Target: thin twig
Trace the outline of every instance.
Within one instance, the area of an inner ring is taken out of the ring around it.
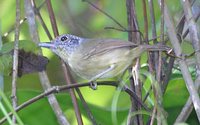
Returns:
[[[154,38],[156,39],[153,39],[153,43],[156,44],[157,42],[157,36],[156,29],[155,16],[154,7],[153,0],[149,0],[148,3],[149,1],[150,16],[151,14],[150,18],[151,20],[152,34],[152,38]],[[157,69],[158,59],[158,52],[148,52],[149,56],[148,60],[149,66],[149,71],[153,73],[153,69]],[[145,102],[149,95],[152,89],[152,86],[151,86],[144,97],[143,102]],[[153,116],[150,116],[149,120],[150,119],[149,123],[150,122],[152,122],[152,120]],[[156,114],[152,114],[154,115]]]
[[[37,8],[34,0],[33,0],[32,5],[33,3],[33,8],[35,13],[38,18],[38,20],[39,20],[41,24],[44,29],[44,30],[46,33],[49,39],[52,40],[53,39],[44,21],[40,13],[40,9],[45,3],[45,1]]]
[[[127,18],[128,26],[128,30],[133,31],[140,31],[137,29],[139,29],[137,25],[135,24],[138,24],[136,18],[137,17],[136,14],[134,7],[134,4],[133,0],[126,0],[127,16],[128,20]],[[132,43],[140,44],[140,40],[141,42],[140,37],[142,36],[144,39],[143,35],[140,34],[142,34],[141,31],[138,37],[138,33],[130,32],[129,31],[128,36],[129,41],[134,42]]]
[[[162,87],[163,95],[165,93],[168,83],[171,77],[170,77],[172,73],[172,70],[174,65],[175,57],[170,57],[169,62],[167,66],[167,70],[165,74],[165,76],[163,80]]]
[[[53,29],[54,37],[57,37],[59,34],[56,21],[52,6],[51,1],[50,0],[46,0],[46,2],[48,10],[51,23],[52,29]]]
[[[126,0],[127,18],[128,26],[129,31],[130,29],[134,29],[135,31],[136,27],[135,29],[134,18],[133,5],[133,1],[131,0]],[[130,107],[127,121],[127,125],[135,124],[135,125],[139,122],[137,122],[137,117],[132,117],[131,113],[132,115],[132,111],[133,112],[137,110],[136,107],[137,104],[133,98],[130,98],[131,102],[131,107]],[[135,34],[135,33],[128,32],[128,40],[134,43],[137,43],[135,39],[133,39],[134,37],[133,35],[137,36]],[[131,90],[135,92],[135,89],[133,77],[131,77],[130,80],[130,84]]]
[[[150,121],[150,125],[154,125],[155,118],[156,116],[156,112],[157,108],[154,106],[151,119]]]
[[[135,99],[137,103],[147,111],[152,111],[147,107],[145,106],[147,105],[143,105],[145,104],[141,101],[139,100],[141,100],[137,95],[136,93],[126,86],[124,86],[123,90],[127,92],[130,96],[131,98]]]
[[[126,0],[126,4],[127,12],[128,29],[130,30],[130,29],[134,31],[139,29],[138,26],[137,18],[135,9],[135,5],[133,0]],[[133,77],[131,77],[130,80],[130,87],[132,91],[136,93],[136,95],[140,98],[137,100],[141,100],[141,84],[139,84],[139,78],[137,77],[138,75],[139,69],[140,59],[136,59],[134,66],[132,68],[136,69],[131,71],[133,76],[135,75],[136,76],[134,80]],[[127,122],[128,125],[137,124],[144,124],[141,121],[141,117],[138,115],[137,115],[134,117],[132,117],[131,113],[140,109],[140,105],[138,105],[134,99],[135,98],[131,98],[131,107],[129,111]],[[141,35],[137,34],[139,33],[132,32],[128,32],[128,40],[136,44],[140,44],[141,39]]]
[[[149,0],[149,5],[150,13],[151,17],[150,15],[151,19],[150,17],[151,21],[152,33],[152,38],[154,38],[153,41],[155,43],[157,43],[157,38],[156,25],[155,17],[154,6],[153,0]]]
[[[80,99],[83,105],[85,110],[86,110],[86,112],[90,119],[93,125],[98,125],[97,122],[92,114],[90,109],[85,100],[82,94],[81,93],[79,88],[76,88],[76,91],[79,96]]]
[[[143,101],[145,104],[145,102],[150,94],[150,93],[152,90],[152,86],[150,86],[150,87],[146,93],[146,95],[144,97]]]
[[[7,37],[13,30],[15,30],[14,26],[13,26],[5,33],[4,33],[3,37]],[[20,26],[28,19],[25,17],[24,18],[20,20]],[[38,12],[43,6],[45,2],[44,2],[37,8]]]
[[[74,89],[70,89],[69,92],[71,96],[75,112],[77,119],[78,124],[80,125],[84,124],[83,123],[80,110],[78,106],[78,102],[76,97]],[[68,67],[66,67],[65,63],[62,59],[61,62],[61,63],[65,78],[67,86],[68,85],[69,85],[75,82],[73,81],[75,80],[73,80]],[[72,81],[74,82],[71,82]]]
[[[2,91],[3,93],[4,89],[4,78],[3,73],[0,73],[0,91]],[[0,50],[2,49],[3,44],[2,40],[2,36],[0,35]],[[1,32],[2,28],[1,19],[0,21],[0,34],[1,34],[2,34],[2,30]],[[1,102],[1,98],[0,96],[0,100]]]
[[[189,29],[188,29],[184,32],[183,37],[184,38],[188,35],[189,31]],[[200,16],[200,12],[196,18],[195,16],[195,20],[196,22],[199,18]]]
[[[18,47],[19,49],[18,45],[19,41],[20,29],[20,0],[16,0],[16,15],[15,30],[15,38],[14,47],[13,62],[12,80],[12,96],[11,96],[13,108],[16,108],[17,106],[17,82],[16,84],[17,80],[18,66]],[[16,119],[13,115],[13,123],[16,124]]]
[[[144,20],[144,43],[147,43],[148,39],[148,21],[147,14],[146,1],[144,0],[142,0],[142,5]],[[139,83],[139,84],[135,84],[136,92],[136,93],[139,97],[141,101],[142,99],[142,84],[140,84],[139,76],[138,78],[134,79],[138,81],[134,83]],[[137,67],[135,71],[136,74],[139,74],[140,65],[139,61],[140,63],[140,59],[138,57],[135,67]],[[138,121],[138,125],[142,125],[144,124],[143,119],[142,113],[141,115],[138,115],[137,117]],[[141,106],[139,105],[137,105],[137,110],[141,110]],[[138,25],[137,23],[134,25]],[[135,20],[137,20],[136,18]]]
[[[157,81],[160,85],[161,89],[162,88],[161,81],[161,76],[162,70],[161,72],[162,66],[162,56],[161,58],[162,52],[160,51],[156,54],[158,54],[157,57],[158,55],[157,60],[158,60],[156,66],[156,77]],[[161,17],[160,32],[160,40],[163,44],[164,42],[164,35],[165,37],[164,32],[165,34],[164,27],[164,0],[161,0]]]
[[[45,97],[54,93],[58,93],[62,91],[68,90],[74,88],[85,87],[90,86],[90,83],[76,83],[67,85],[59,86],[54,86],[46,90],[44,90],[46,91],[30,99],[22,104],[15,108],[15,112],[16,110],[17,112],[35,102]],[[117,87],[117,84],[114,82],[110,81],[106,81],[104,82],[99,82],[96,84],[100,85],[113,86]],[[131,92],[127,87],[125,90],[131,97],[134,94],[132,93]],[[3,117],[0,121],[0,124],[3,124],[6,120],[5,116],[4,119]],[[12,112],[10,112],[9,115],[12,115]]]
[[[143,9],[144,23],[144,40],[147,44],[148,38],[148,20],[147,15],[146,2],[145,0],[142,0]]]
[[[15,30],[15,27],[13,26],[5,33],[4,33],[3,37],[7,37],[11,32]],[[20,21],[20,25],[24,23],[22,22],[25,22],[27,18],[22,19]]]
[[[143,40],[144,38],[143,33],[141,31],[137,30],[133,30],[123,29],[112,27],[106,27],[103,29],[110,29],[119,31],[123,32],[127,32],[130,33],[135,32],[139,33]]]
[[[72,84],[60,86],[53,86],[50,88],[46,90],[42,93],[32,98],[15,108],[15,112],[16,110],[17,112],[35,102],[47,96],[48,98],[48,96],[53,94],[54,93],[60,93],[60,92],[68,90],[73,88],[77,88],[90,86],[90,83],[74,83]],[[97,82],[98,86],[102,85],[111,86],[117,87],[117,86],[116,82],[110,81],[103,81],[101,82]],[[121,90],[123,90],[133,98],[135,98],[135,96],[132,90],[131,90],[127,87],[126,87]],[[6,118],[5,117],[0,120],[0,124],[4,123],[6,120]],[[148,111],[151,111],[147,108],[144,108]],[[12,112],[10,112],[9,115],[12,115]]]
[[[59,86],[54,86],[50,88],[44,92],[37,96],[25,102],[16,108],[16,111],[20,111],[22,109],[35,102],[53,93],[57,93],[70,89],[74,88],[83,87],[90,86],[90,83],[74,83],[74,84]],[[99,85],[104,85],[113,86],[117,87],[117,84],[114,82],[110,81],[107,81],[103,82],[96,83]],[[128,94],[134,98],[135,98],[135,96],[131,90],[127,87],[123,88],[123,90]],[[1,124],[7,119],[3,118],[0,120],[0,124]],[[11,113],[8,114],[11,115],[12,115],[12,111]],[[147,111],[151,111],[149,110],[147,109]]]
[[[149,2],[150,15],[152,31],[152,38],[154,38],[156,39],[153,39],[153,43],[156,44],[157,42],[157,38],[156,27],[155,18],[154,5],[153,0],[149,0],[148,2]],[[158,75],[157,70],[159,66],[158,63],[159,65],[159,59],[158,54],[159,56],[158,52],[149,52],[149,59],[148,57],[149,65],[149,70],[152,74],[154,69],[155,71],[156,69],[156,78],[157,76],[158,78],[157,73]],[[149,118],[149,124],[151,125],[155,122],[154,121],[156,114],[156,106],[154,106],[153,112],[151,116]],[[151,85],[145,96],[143,100],[143,102],[145,102],[149,95],[152,90],[152,85]]]
[[[108,17],[112,20],[120,27],[125,30],[127,29],[123,27],[125,26],[123,26],[115,19],[107,13],[101,9],[91,2],[87,0],[83,0],[81,1],[86,2],[99,11]]]

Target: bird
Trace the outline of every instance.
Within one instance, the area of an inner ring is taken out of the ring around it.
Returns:
[[[84,79],[88,80],[90,82],[94,82],[98,79],[103,79],[112,78],[124,73],[133,63],[134,59],[135,59],[140,56],[143,52],[148,51],[165,51],[169,49],[170,48],[164,45],[139,45],[129,41],[119,39],[107,38],[84,38],[69,34],[65,34],[58,36],[49,42],[42,42],[38,44],[38,46],[50,49],[53,52],[61,58],[64,62],[68,64],[72,71],[76,73],[76,74]]]

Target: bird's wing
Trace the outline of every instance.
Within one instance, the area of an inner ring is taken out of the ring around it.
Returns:
[[[138,45],[128,41],[116,39],[94,39],[96,42],[94,43],[93,39],[89,39],[88,38],[87,42],[83,43],[83,55],[85,55],[82,57],[86,59],[92,56],[100,54],[105,54],[103,53],[108,52],[114,49],[128,47],[128,48],[132,48],[138,46]],[[87,49],[84,49],[85,48],[87,47]],[[88,47],[89,46],[91,47]]]

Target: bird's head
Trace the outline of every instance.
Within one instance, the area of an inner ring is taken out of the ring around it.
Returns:
[[[62,58],[62,59],[65,58],[69,57],[78,47],[79,46],[82,39],[82,38],[72,35],[68,34],[65,34],[61,35],[57,37],[49,42],[42,42],[38,44],[38,46],[50,49],[51,50],[56,54]]]

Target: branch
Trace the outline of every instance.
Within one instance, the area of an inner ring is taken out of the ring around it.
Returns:
[[[125,30],[127,29],[123,27],[125,26],[123,26],[115,19],[107,13],[105,12],[101,9],[91,2],[87,0],[83,0],[81,1],[86,2],[99,11],[105,15],[112,20],[120,27]]]
[[[3,73],[0,73],[0,91],[3,91],[4,89],[4,78]],[[2,49],[3,44],[2,40],[2,36],[0,35],[0,50]],[[1,19],[0,21],[0,34],[1,34],[2,34],[2,30],[1,32],[2,28]],[[0,100],[1,102],[1,98],[0,96]]]
[[[132,76],[134,76],[130,78],[130,83],[131,91],[135,92],[136,94],[139,98],[137,99],[140,100],[142,103],[141,98],[141,83],[140,85],[138,76],[139,72],[139,67],[140,58],[136,59],[132,68]],[[135,8],[135,5],[133,0],[126,0],[127,17],[128,27],[129,31],[130,29],[134,31],[139,30]],[[132,117],[132,112],[136,111],[141,109],[141,107],[135,100],[135,98],[131,98],[131,105],[128,116],[127,123],[128,125],[137,124],[141,125],[143,124],[142,119],[142,115],[137,115],[134,117]],[[141,39],[141,35],[138,33],[133,32],[129,32],[128,35],[128,40],[136,44],[140,44]]]
[[[40,22],[43,28],[47,35],[50,40],[53,39],[47,27],[47,26],[44,21],[40,13],[40,8],[44,5],[45,1],[37,8],[35,2],[35,0],[31,0],[34,2],[32,2],[33,6],[32,4],[34,11],[34,12],[38,18],[38,19]]]
[[[54,86],[46,90],[44,90],[46,91],[34,97],[27,101],[15,108],[16,113],[17,112],[33,103],[47,96],[47,97],[52,94],[54,93],[58,93],[62,91],[68,90],[74,88],[89,86],[90,86],[90,83],[76,83],[67,85],[59,86]],[[96,84],[101,85],[113,86],[117,87],[117,84],[113,82],[109,81],[107,82],[100,82]],[[6,120],[5,116],[4,119],[3,117],[0,121],[0,124],[3,124]],[[126,90],[129,95],[134,95],[132,94],[131,94],[131,90],[130,92],[127,88]],[[10,117],[12,114],[12,112],[10,112],[9,115]]]
[[[18,45],[19,41],[20,29],[20,0],[16,0],[16,16],[15,31],[15,38],[14,47],[13,62],[12,78],[12,96],[11,96],[13,108],[16,108],[17,106],[17,94],[16,96],[17,90],[17,83],[16,85],[17,80],[18,66],[18,47],[19,49]],[[16,124],[16,119],[13,115],[13,123]]]
[[[142,0],[143,9],[144,23],[144,37],[145,39],[144,40],[147,44],[148,40],[148,20],[147,16],[148,18],[147,13],[146,1],[144,0]]]
[[[75,88],[77,93],[78,94],[81,101],[85,110],[86,110],[86,112],[91,121],[93,125],[98,125],[97,122],[94,117],[93,114],[92,114],[90,109],[88,105],[87,104],[87,103],[84,98],[82,94],[81,93],[80,89],[79,88]]]
[[[14,30],[16,29],[13,27],[11,27],[8,31],[4,33],[2,37],[6,37]],[[20,20],[20,26],[28,19],[25,17],[24,18]],[[44,1],[38,8],[36,8],[38,12],[43,6],[44,4]]]
[[[27,101],[15,108],[16,113],[17,112],[39,100],[47,96],[48,98],[48,96],[54,94],[52,93],[57,93],[71,89],[76,88],[90,86],[90,83],[74,83],[72,84],[60,86],[53,86],[50,88],[46,90],[42,93],[34,97]],[[100,85],[113,86],[117,87],[117,84],[115,82],[111,81],[105,81],[103,82],[99,82],[96,84]],[[133,91],[128,88],[129,87],[125,87],[121,90],[123,90],[133,98],[138,98],[133,92]],[[6,120],[6,118],[5,117],[0,120],[0,124],[3,124]],[[142,103],[141,103],[144,108],[148,111],[151,111]],[[10,112],[9,115],[10,117],[12,114],[12,112]]]

